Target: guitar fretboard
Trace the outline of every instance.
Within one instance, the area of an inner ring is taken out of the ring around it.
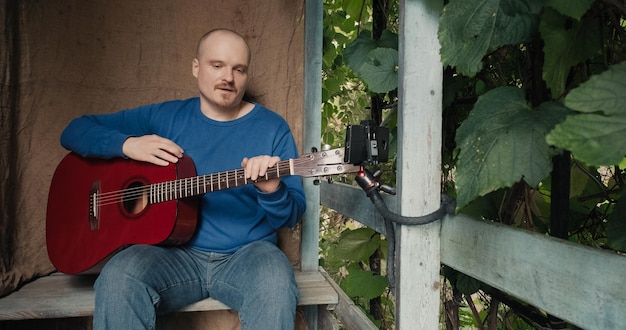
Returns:
[[[253,181],[246,177],[245,169],[239,169],[204,175],[180,179],[159,183],[152,184],[146,186],[148,198],[148,202],[152,204],[190,197],[221,190],[245,185],[260,181],[264,181],[283,177],[293,175],[293,160],[285,160],[268,169],[265,176],[257,178],[257,180]]]

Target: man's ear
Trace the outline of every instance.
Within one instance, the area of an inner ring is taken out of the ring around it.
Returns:
[[[197,78],[198,78],[199,65],[199,61],[196,59],[195,58],[192,62],[192,75]]]

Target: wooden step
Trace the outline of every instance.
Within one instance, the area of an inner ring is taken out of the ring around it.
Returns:
[[[96,277],[83,275],[67,275],[59,273],[54,273],[27,284],[20,289],[0,299],[0,320],[17,320],[55,318],[80,317],[93,315],[95,294],[93,290],[93,284]],[[338,303],[338,294],[333,287],[321,272],[296,272],[296,279],[300,292],[300,297],[298,305],[327,305],[331,308]],[[231,308],[216,300],[209,298],[190,305],[180,310],[182,312],[220,310],[226,310]]]

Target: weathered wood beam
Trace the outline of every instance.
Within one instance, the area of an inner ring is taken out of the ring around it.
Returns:
[[[418,1],[400,0],[399,56],[399,84],[398,89],[399,101],[398,124],[398,180],[397,187],[399,202],[397,212],[404,216],[421,216],[437,210],[440,204],[441,178],[442,108],[443,70],[439,54],[440,47],[437,35],[439,20],[443,6],[443,0],[422,0]],[[400,329],[438,329],[439,323],[440,276],[440,221],[421,226],[397,226],[396,275],[396,326]]]
[[[96,276],[65,275],[60,273],[55,273],[40,278],[5,297],[0,298],[0,320],[15,320],[78,317],[89,316],[93,315],[95,296],[93,286]],[[301,296],[298,305],[303,306],[313,306],[316,310],[318,305],[330,306],[331,308],[338,303],[338,296],[334,286],[334,282],[330,283],[327,279],[326,274],[319,271],[312,272],[296,272],[296,279]],[[216,300],[208,298],[181,309],[180,312],[189,312],[219,310],[226,310],[231,308]]]
[[[626,306],[626,287],[625,283],[626,265],[626,257],[602,250],[499,224],[476,220],[460,215],[446,218],[442,223],[441,240],[441,260],[445,264],[556,316],[585,329],[616,329],[624,327]]]
[[[494,223],[476,220],[463,215],[445,216],[441,223],[441,262],[532,305],[585,329],[617,329],[623,327],[626,308],[626,287],[623,282],[626,269],[626,257],[618,254],[573,243],[563,240]],[[371,227],[380,226],[378,216],[373,207],[360,188],[339,184],[323,184],[321,188],[322,194],[322,204]],[[393,197],[387,196],[388,204],[393,202]]]
[[[374,330],[378,329],[374,324],[362,310],[361,308],[354,303],[351,299],[325,271],[320,273],[326,278],[327,282],[331,284],[339,295],[337,304],[333,306],[334,311],[341,322],[343,327],[348,330]]]
[[[321,182],[321,204],[325,206],[338,211],[348,217],[356,220],[382,234],[386,236],[386,231],[382,216],[377,211],[365,192],[359,187],[338,183],[329,184],[325,182]],[[382,194],[385,201],[389,209],[395,209],[396,197],[386,195]]]

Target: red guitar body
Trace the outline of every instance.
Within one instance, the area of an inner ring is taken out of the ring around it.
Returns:
[[[47,249],[50,260],[59,271],[69,274],[86,273],[97,273],[107,260],[118,251],[132,244],[167,245],[179,245],[189,240],[195,232],[198,213],[196,196],[212,192],[254,183],[247,178],[244,168],[197,176],[192,159],[185,155],[175,164],[164,167],[121,158],[110,160],[84,158],[71,152],[60,162],[53,176],[49,193],[46,224]],[[269,168],[264,177],[260,177],[254,182],[296,175],[307,177],[339,174],[361,171],[359,166],[344,163],[344,148],[304,154],[295,159],[284,160]]]
[[[141,198],[118,198],[121,191],[135,191],[141,187],[156,183],[195,176],[196,170],[192,160],[186,156],[180,159],[178,163],[164,167],[123,159],[107,160],[84,158],[71,152],[62,160],[54,174],[50,188],[47,206],[46,233],[48,254],[52,263],[59,271],[69,274],[98,272],[103,264],[116,252],[131,244],[176,245],[186,242],[194,233],[197,220],[197,198],[185,198],[156,203],[148,203],[145,199],[145,193],[139,193]]]

